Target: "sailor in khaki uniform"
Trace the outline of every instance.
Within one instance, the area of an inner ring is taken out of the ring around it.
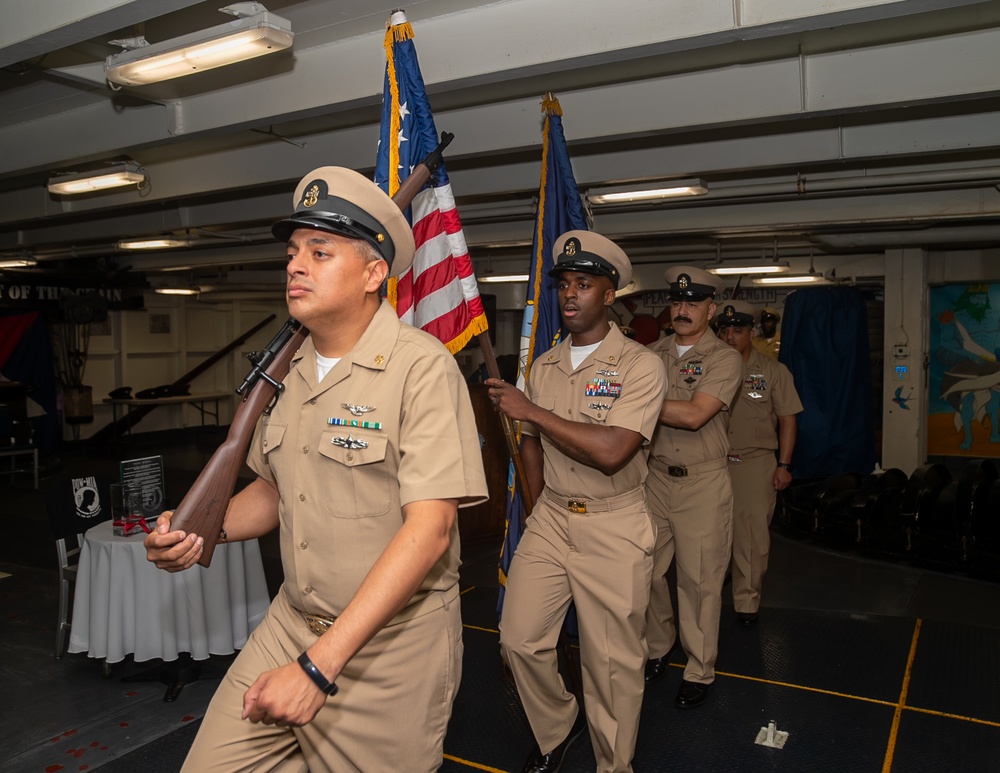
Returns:
[[[732,406],[729,431],[730,445],[728,460],[734,495],[732,564],[732,588],[734,605],[740,624],[750,626],[757,623],[763,577],[766,573],[770,542],[769,526],[773,514],[777,492],[788,487],[792,480],[791,463],[796,436],[796,414],[803,410],[788,368],[771,357],[761,353],[753,346],[755,310],[750,304],[740,301],[726,301],[716,317],[720,339],[739,352],[744,362],[742,385]]]
[[[501,647],[514,678],[537,745],[525,762],[524,773],[546,773],[560,769],[569,745],[583,732],[583,713],[559,676],[556,645],[569,605],[575,602],[579,623],[584,707],[599,772],[631,771],[643,694],[642,668],[648,654],[643,636],[655,534],[646,509],[643,483],[647,472],[645,447],[653,433],[664,390],[663,364],[643,346],[626,338],[607,316],[617,288],[630,282],[632,271],[626,254],[612,242],[594,232],[570,231],[557,238],[553,248],[558,262],[550,273],[559,278],[559,301],[564,327],[571,335],[532,364],[525,393],[495,378],[486,381],[497,409],[522,422],[522,455],[535,505],[510,567],[501,622]]]
[[[675,706],[690,709],[703,703],[715,675],[722,588],[730,558],[733,496],[727,466],[729,409],[740,381],[743,366],[738,354],[719,340],[708,325],[717,308],[714,299],[725,289],[721,280],[709,273],[691,266],[675,266],[665,272],[671,300],[671,320],[676,334],[649,347],[663,359],[669,388],[660,413],[660,423],[651,448],[647,486],[650,511],[658,530],[652,584],[647,620],[647,638],[651,657],[644,670],[647,683],[663,675],[678,635],[688,658]],[[676,622],[665,575],[672,561],[676,562],[678,608]]]
[[[483,501],[487,491],[471,403],[459,369],[445,347],[426,333],[402,324],[378,292],[388,272],[406,269],[415,249],[411,230],[395,204],[374,184],[347,168],[323,167],[304,177],[295,194],[295,214],[272,227],[276,238],[287,243],[287,299],[289,310],[312,334],[296,355],[275,408],[257,426],[248,462],[259,477],[229,502],[223,533],[229,541],[258,537],[278,526],[285,580],[264,619],[230,669],[214,697],[185,764],[184,771],[343,771],[437,770],[442,762],[443,739],[460,679],[463,649],[458,594],[459,547],[456,507]],[[199,535],[169,532],[169,514],[163,515],[147,543],[151,560],[172,571],[191,565],[201,553]]]
[[[770,307],[765,307],[759,314],[760,335],[754,337],[753,346],[758,352],[775,360],[778,359],[780,348],[781,334],[778,327],[781,317],[777,309]]]

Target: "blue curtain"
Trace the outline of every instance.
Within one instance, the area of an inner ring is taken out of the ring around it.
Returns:
[[[870,473],[876,464],[868,319],[864,297],[856,288],[820,287],[800,289],[789,295],[785,302],[779,358],[791,371],[804,408],[798,416],[798,433],[793,461],[796,478],[825,477],[845,472]]]

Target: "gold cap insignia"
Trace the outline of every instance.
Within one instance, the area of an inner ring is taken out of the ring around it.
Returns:
[[[303,200],[303,206],[307,207],[311,207],[315,206],[318,200],[320,190],[318,184],[313,184],[310,188],[306,190]]]
[[[567,240],[563,251],[565,255],[571,257],[575,256],[576,252],[579,247],[579,241],[574,238]]]
[[[724,314],[729,317],[733,317],[735,314],[735,308],[731,305],[727,305],[724,310]]]
[[[681,274],[678,279],[678,284],[679,288],[683,290],[688,288],[689,283],[691,279],[685,274]]]

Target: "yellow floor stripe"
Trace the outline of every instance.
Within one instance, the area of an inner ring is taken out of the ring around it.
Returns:
[[[466,623],[462,627],[496,634],[499,634],[499,631],[495,629],[486,628],[473,625]]]
[[[740,679],[812,692],[866,702],[889,706],[895,706],[896,704],[890,701],[881,700],[812,687],[790,683],[738,674],[729,672],[716,671],[717,675],[725,676]],[[684,664],[673,664],[670,665],[684,669]]]
[[[904,706],[906,710],[940,717],[953,719],[1000,728],[1000,722],[987,720],[945,712],[911,706]]]
[[[905,669],[903,683],[899,699],[894,714],[882,770],[884,773],[888,773],[891,769],[901,716],[906,703],[906,699],[922,621],[918,618],[915,625]]]
[[[481,764],[453,756],[454,755],[444,754],[443,757],[451,761],[455,762],[474,768],[478,770],[487,771],[491,773],[508,773],[506,771]]]

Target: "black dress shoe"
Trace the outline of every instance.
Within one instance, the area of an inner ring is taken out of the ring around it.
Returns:
[[[750,627],[755,626],[758,620],[758,613],[755,612],[751,613],[746,613],[738,612],[737,615],[738,621],[741,626]]]
[[[669,666],[670,651],[664,656],[647,660],[645,665],[644,676],[645,683],[650,683],[659,679],[667,670]]]
[[[537,744],[522,768],[522,773],[555,773],[561,769],[566,754],[570,746],[586,730],[587,724],[583,709],[580,708],[575,722],[565,740],[547,754],[542,754]]]
[[[709,690],[710,685],[683,680],[675,700],[675,707],[682,709],[695,708],[705,701]]]

